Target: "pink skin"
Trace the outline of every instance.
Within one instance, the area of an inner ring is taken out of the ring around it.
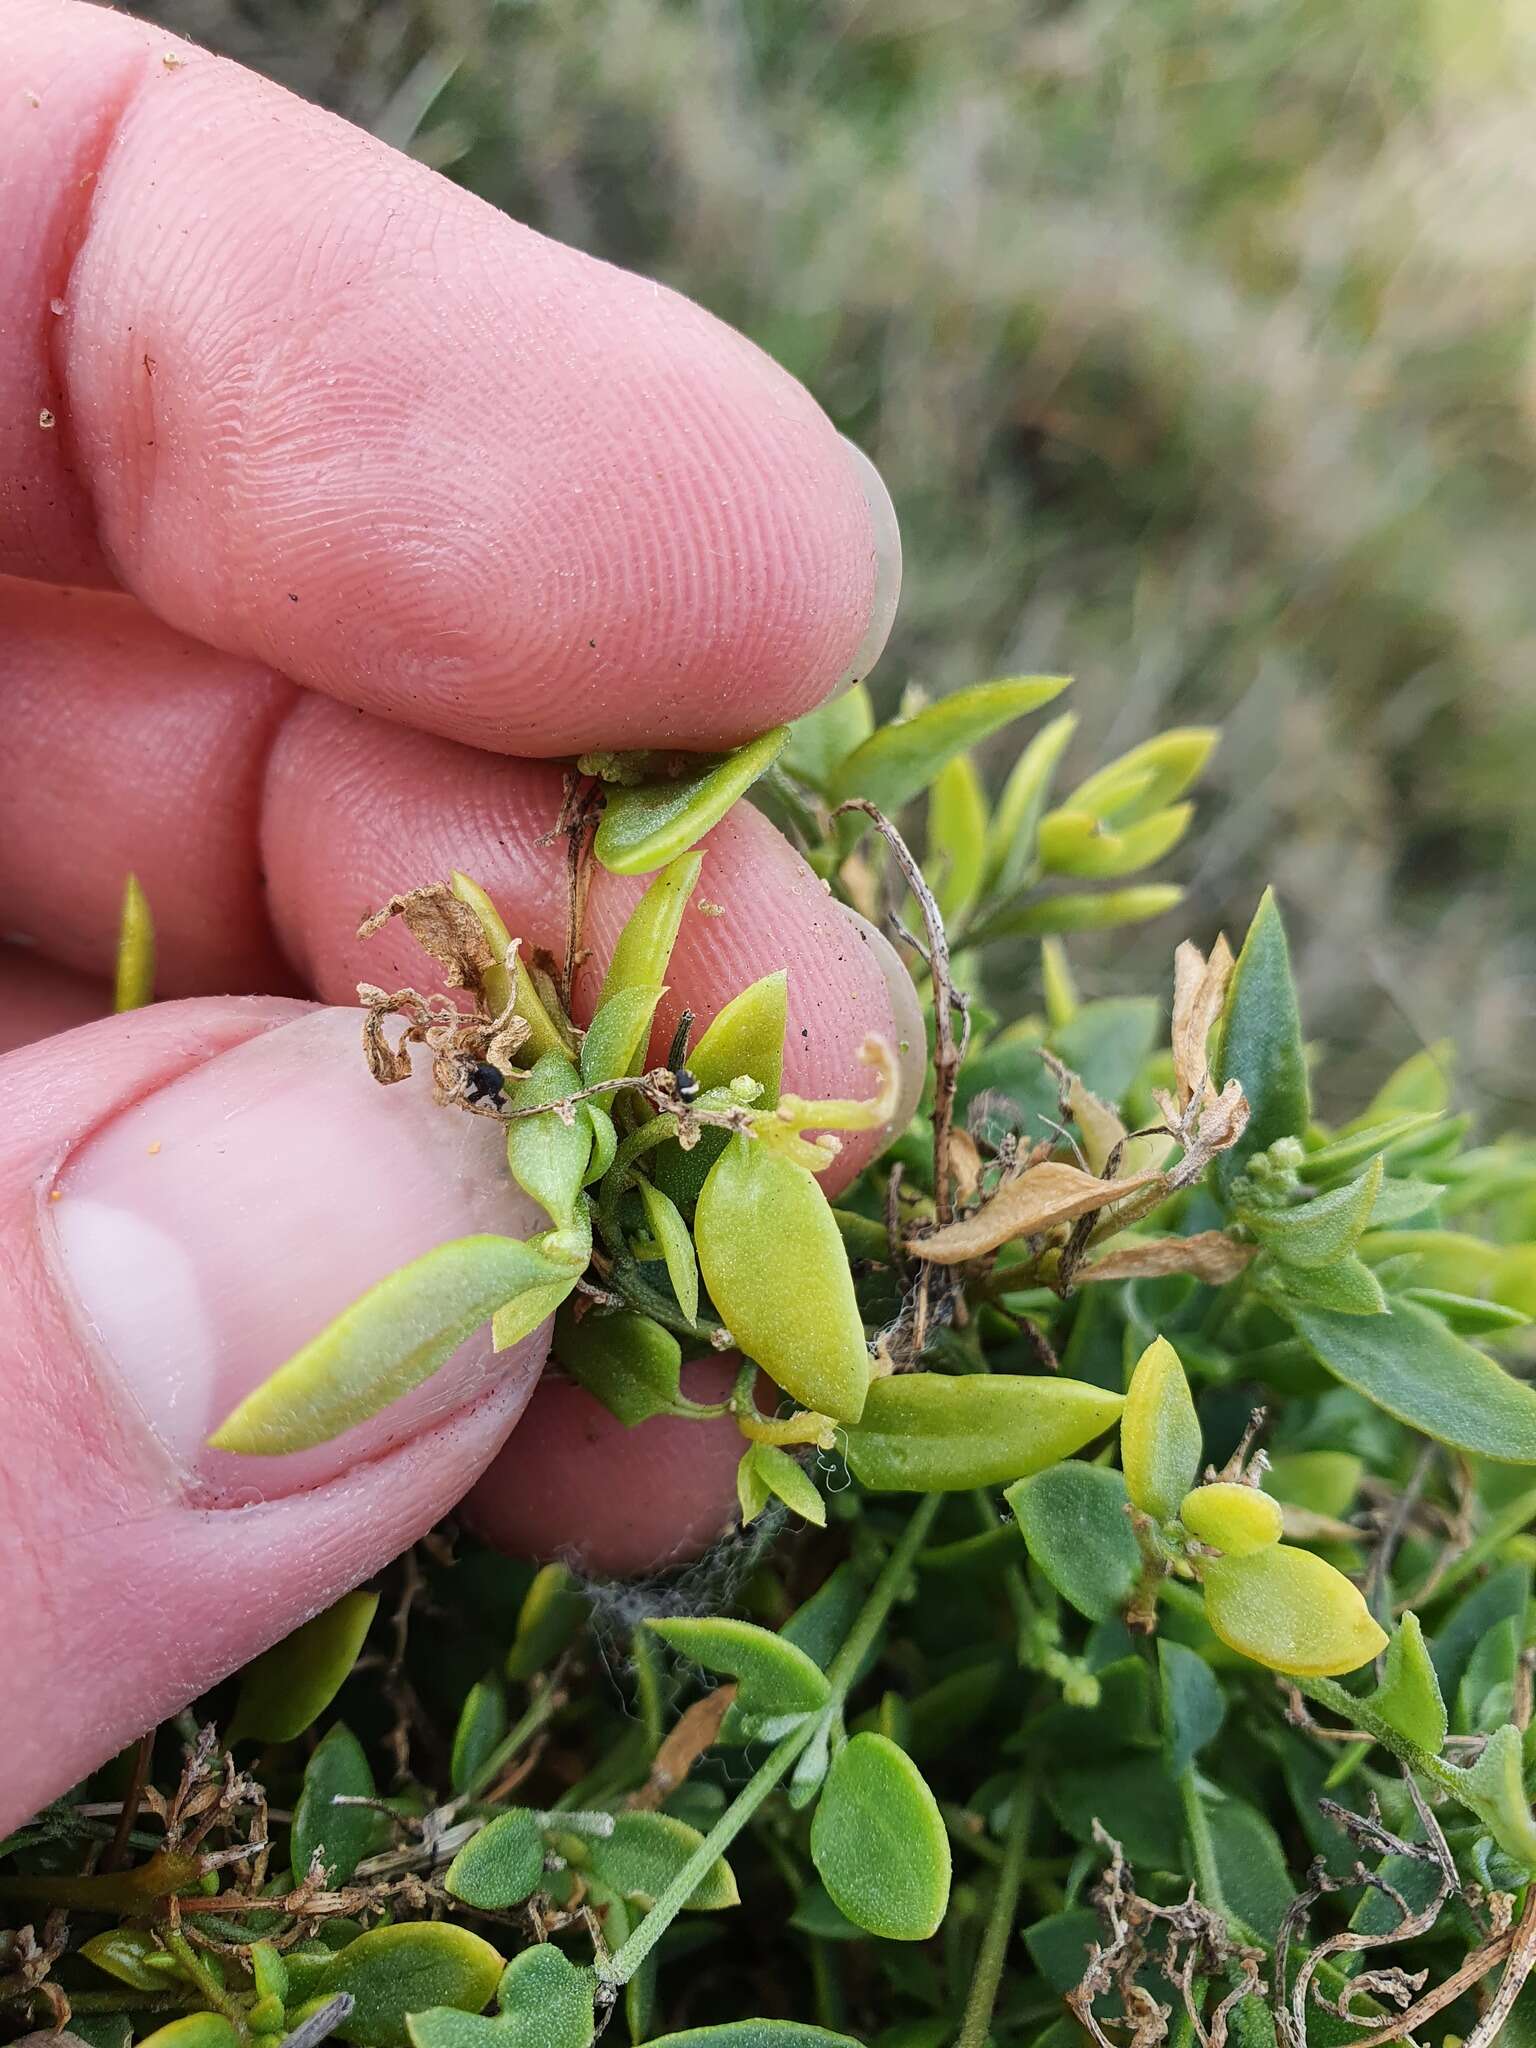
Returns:
[[[535,842],[550,820],[559,773],[538,760],[597,744],[722,746],[810,707],[879,653],[894,592],[890,514],[808,395],[751,346],[677,296],[548,243],[327,116],[155,29],[66,0],[7,0],[0,21],[0,567],[0,905],[0,1050],[0,1141],[0,1541],[8,1665],[0,1693],[0,1831],[388,1560],[480,1480],[476,1514],[517,1510],[517,1543],[545,1551],[572,1525],[533,1483],[563,1479],[597,1563],[647,1562],[712,1535],[728,1517],[734,1431],[592,1438],[568,1391],[550,1387],[518,1457],[481,1480],[535,1387],[545,1335],[496,1360],[477,1339],[395,1411],[317,1451],[268,1463],[207,1452],[206,1425],[381,1272],[444,1237],[536,1220],[496,1169],[493,1126],[441,1117],[416,1084],[379,1092],[360,1074],[356,1019],[287,999],[300,992],[350,1004],[356,977],[420,979],[419,960],[357,947],[356,920],[390,892],[462,864],[487,882],[517,931],[549,945],[562,930],[559,868]],[[866,1030],[921,1045],[911,993],[883,942],[845,917],[762,819],[745,810],[711,834],[703,879],[676,953],[669,1001],[707,1018],[749,978],[791,963],[790,1084],[805,1093],[869,1094],[855,1051]],[[156,908],[162,992],[195,999],[102,1021],[124,868],[133,865]],[[594,893],[583,1001],[637,886],[604,879]]]

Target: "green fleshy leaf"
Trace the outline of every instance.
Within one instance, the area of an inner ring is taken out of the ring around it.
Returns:
[[[412,2048],[588,2048],[595,2035],[594,1974],[573,1964],[551,1941],[526,1947],[507,1964],[497,1988],[499,2011],[495,2018],[484,2018],[445,2006],[408,2014],[406,2024]]]
[[[610,1313],[590,1312],[579,1318],[563,1315],[557,1323],[551,1354],[568,1374],[627,1427],[672,1411],[680,1397],[681,1348],[676,1337],[661,1325],[636,1312],[623,1310]]]
[[[1057,1463],[1109,1428],[1121,1413],[1123,1398],[1101,1387],[1064,1378],[989,1374],[953,1375],[914,1373],[880,1379],[871,1386],[861,1422],[847,1431],[847,1460],[858,1481],[871,1490],[928,1492],[958,1490],[1008,1483]]]
[[[1279,1502],[1267,1492],[1245,1483],[1218,1480],[1193,1489],[1179,1506],[1179,1518],[1190,1535],[1226,1555],[1249,1555],[1279,1542],[1283,1532],[1283,1513]]]
[[[699,1269],[692,1235],[679,1210],[666,1194],[650,1183],[642,1180],[638,1185],[650,1230],[661,1248],[668,1275],[679,1306],[691,1322],[697,1317],[699,1302]]]
[[[1337,1136],[1306,1155],[1303,1165],[1304,1177],[1314,1185],[1336,1180],[1354,1171],[1378,1152],[1388,1156],[1395,1146],[1432,1130],[1441,1119],[1437,1112],[1409,1113],[1372,1123],[1348,1136]]]
[[[1159,1336],[1143,1351],[1132,1374],[1121,1422],[1121,1460],[1130,1497],[1137,1507],[1160,1522],[1172,1519],[1198,1475],[1202,1446],[1201,1428],[1182,1363],[1172,1345]]]
[[[703,853],[691,852],[669,863],[648,886],[620,932],[600,993],[599,1008],[619,992],[632,987],[665,985],[668,965],[685,910],[698,881],[703,861]]]
[[[860,2044],[849,2037],[811,2025],[786,2020],[749,2019],[688,2030],[650,2039],[646,2048],[860,2048]]]
[[[616,1815],[611,1835],[593,1838],[588,1846],[588,1868],[605,1887],[626,1900],[638,1901],[648,1909],[703,1843],[704,1837],[697,1829],[672,1816],[657,1812],[631,1811]],[[718,1858],[700,1879],[687,1903],[690,1911],[725,1910],[741,1902],[735,1876],[726,1860]]]
[[[90,1936],[81,1945],[81,1954],[104,1973],[136,1990],[161,1994],[182,1983],[181,1965],[147,1931],[118,1927]]]
[[[227,1741],[252,1738],[265,1742],[288,1742],[305,1731],[328,1706],[353,1668],[378,1605],[378,1594],[353,1591],[246,1665]]]
[[[528,1336],[557,1311],[568,1298],[591,1260],[592,1238],[590,1203],[578,1202],[570,1229],[546,1232],[530,1241],[531,1248],[554,1263],[562,1275],[556,1280],[536,1280],[499,1306],[492,1320],[492,1339],[495,1350],[508,1350]]]
[[[1387,1648],[1381,1681],[1369,1699],[1372,1707],[1392,1727],[1434,1755],[1439,1753],[1448,1729],[1448,1719],[1439,1684],[1416,1614],[1405,1613]]]
[[[295,1882],[303,1882],[318,1857],[325,1874],[322,1888],[337,1888],[349,1884],[359,1862],[379,1844],[383,1817],[372,1807],[334,1804],[338,1798],[373,1798],[377,1789],[365,1752],[348,1727],[339,1722],[331,1727],[313,1752],[305,1768],[302,1788],[294,1810],[291,1838],[291,1861]]]
[[[841,762],[829,780],[828,797],[834,804],[855,797],[867,799],[890,816],[931,785],[947,762],[1016,719],[1043,706],[1067,687],[1070,678],[1036,676],[980,684],[952,693],[901,722],[882,726]]]
[[[688,1063],[703,1090],[727,1086],[744,1075],[758,1082],[763,1089],[754,1106],[761,1109],[775,1108],[780,1092],[787,1017],[787,970],[781,969],[744,988],[718,1012],[689,1054]]]
[[[1450,1107],[1450,1082],[1456,1066],[1456,1048],[1450,1040],[1441,1040],[1413,1055],[1400,1066],[1379,1091],[1359,1122],[1365,1124],[1401,1115],[1443,1115]]]
[[[507,927],[486,891],[468,875],[454,870],[450,884],[453,894],[474,912],[497,963],[484,976],[485,995],[494,1017],[504,1011],[515,990],[504,965],[512,942]],[[519,1060],[535,1060],[550,1052],[571,1054],[572,1044],[562,1016],[546,1004],[531,973],[519,954],[514,965],[516,1013],[529,1025],[529,1034],[518,1053]]]
[[[1163,1743],[1170,1776],[1177,1780],[1220,1732],[1225,1716],[1225,1698],[1219,1683],[1206,1660],[1197,1651],[1165,1636],[1158,1640],[1158,1655]]]
[[[1033,1561],[1062,1598],[1091,1620],[1101,1620],[1119,1612],[1130,1598],[1141,1570],[1140,1552],[1126,1510],[1127,1490],[1120,1472],[1075,1461],[1065,1461],[1007,1488],[1005,1497],[1018,1522]]]
[[[1329,1676],[1357,1670],[1386,1646],[1387,1637],[1370,1614],[1358,1589],[1332,1566],[1311,1553],[1279,1543],[1247,1555],[1226,1555],[1203,1562],[1206,1619],[1224,1643],[1268,1668],[1297,1676]]]
[[[1527,1873],[1536,1872],[1536,1824],[1524,1789],[1522,1732],[1508,1722],[1493,1734],[1475,1763],[1460,1773],[1455,1794],[1484,1822],[1501,1848]]]
[[[1220,738],[1217,729],[1208,727],[1171,728],[1150,738],[1087,778],[1068,797],[1066,807],[1112,821],[1119,827],[1138,823],[1182,796],[1198,777]]]
[[[834,1758],[817,1805],[811,1828],[811,1858],[832,1900],[848,1920],[885,1940],[924,1941],[938,1929],[948,1905],[952,1863],[947,1834],[935,1798],[915,1765],[896,1744],[878,1733],[856,1734]]]
[[[130,872],[126,879],[121,910],[116,962],[113,1009],[115,1013],[126,1013],[154,1002],[156,940],[154,920],[146,897],[136,875]]]
[[[509,1724],[505,1691],[497,1679],[486,1679],[474,1684],[466,1695],[455,1730],[450,1763],[450,1783],[455,1794],[464,1794],[475,1781],[483,1766],[494,1753],[508,1731]]]
[[[631,876],[650,873],[690,850],[774,763],[790,736],[789,726],[779,726],[731,753],[707,759],[692,772],[669,779],[611,791],[593,845],[598,860],[612,873]]]
[[[738,1462],[735,1478],[736,1495],[743,1528],[749,1527],[762,1512],[771,1496],[754,1455],[758,1446],[749,1446]]]
[[[443,1880],[446,1890],[472,1907],[493,1911],[508,1910],[529,1897],[543,1883],[545,1850],[543,1835],[533,1812],[516,1806],[499,1814],[465,1844],[454,1858]]]
[[[1508,1374],[1490,1358],[1452,1333],[1439,1318],[1421,1306],[1398,1298],[1380,1317],[1347,1316],[1296,1306],[1286,1309],[1299,1335],[1326,1370],[1400,1420],[1440,1442],[1512,1464],[1536,1464],[1536,1389]]]
[[[324,1980],[324,1995],[349,1994],[354,2002],[352,2012],[336,2026],[338,2036],[359,2048],[407,2048],[406,2016],[440,2005],[476,2014],[490,2001],[504,1967],[503,1957],[487,1942],[465,1929],[443,1922],[418,1922],[379,1927],[357,1937],[340,1952]]]
[[[1351,1318],[1379,1318],[1387,1312],[1387,1297],[1373,1271],[1357,1256],[1347,1255],[1330,1265],[1317,1268],[1285,1265],[1267,1257],[1256,1262],[1251,1272],[1257,1291],[1283,1314],[1294,1315],[1306,1309]]]
[[[591,1086],[642,1071],[656,1007],[666,989],[661,985],[636,985],[618,991],[601,1004],[583,1040],[580,1058],[581,1084]]]
[[[781,765],[820,792],[825,789],[838,765],[874,731],[875,720],[868,688],[861,680],[791,725]]]
[[[817,1711],[827,1700],[830,1689],[823,1671],[805,1653],[783,1637],[747,1622],[723,1616],[650,1621],[646,1625],[679,1655],[709,1671],[737,1679],[739,1690],[738,1703],[745,1712],[770,1720]]]
[[[430,1376],[506,1301],[535,1284],[572,1278],[566,1265],[513,1238],[485,1235],[460,1239],[437,1247],[378,1282],[250,1394],[208,1439],[213,1448],[258,1456],[279,1455],[320,1445],[381,1411]]]
[[[1431,1287],[1409,1287],[1401,1290],[1400,1299],[1414,1303],[1432,1312],[1458,1334],[1469,1336],[1492,1334],[1528,1326],[1533,1318],[1524,1312],[1495,1301],[1462,1295]]]
[[[506,1126],[507,1166],[517,1184],[544,1208],[557,1228],[570,1228],[591,1155],[593,1130],[582,1105],[576,1105],[569,1124],[552,1106],[545,1115],[515,1116]],[[542,1055],[521,1084],[509,1089],[508,1099],[514,1112],[566,1102],[583,1086],[578,1070],[561,1052]]]
[[[1355,1180],[1293,1208],[1275,1209],[1238,1201],[1233,1211],[1261,1245],[1275,1258],[1290,1268],[1323,1269],[1353,1254],[1373,1216],[1383,1181],[1383,1160],[1379,1154]]]
[[[1236,1077],[1250,1105],[1249,1123],[1237,1144],[1220,1154],[1216,1162],[1218,1184],[1228,1191],[1250,1157],[1284,1137],[1303,1134],[1310,1124],[1310,1096],[1298,1003],[1283,923],[1272,892],[1264,892],[1229,982],[1223,1013],[1215,1032],[1211,1075],[1218,1089]]]
[[[563,1564],[553,1563],[540,1568],[524,1597],[505,1664],[506,1676],[515,1683],[524,1683],[553,1663],[565,1650],[585,1622],[590,1608],[570,1571]]]
[[[239,2048],[239,2038],[230,2020],[214,2012],[197,2012],[169,2022],[141,2037],[141,2041],[154,2043],[156,2048]]]
[[[743,1462],[751,1465],[756,1480],[767,1493],[779,1499],[794,1513],[818,1528],[826,1525],[825,1504],[815,1482],[801,1464],[784,1450],[770,1444],[758,1443],[751,1446]],[[740,1481],[738,1477],[738,1498],[740,1494]]]

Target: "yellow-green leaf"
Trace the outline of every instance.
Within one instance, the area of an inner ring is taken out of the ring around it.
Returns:
[[[252,1738],[265,1742],[287,1742],[305,1731],[331,1702],[357,1659],[378,1605],[377,1593],[350,1592],[245,1666],[227,1740]]]
[[[1295,1676],[1332,1676],[1357,1670],[1386,1646],[1387,1636],[1370,1614],[1358,1589],[1334,1567],[1309,1552],[1280,1543],[1245,1556],[1226,1555],[1204,1562],[1205,1614],[1216,1634],[1230,1647],[1267,1667]]]
[[[485,1235],[456,1240],[435,1248],[380,1281],[293,1356],[236,1408],[209,1440],[214,1448],[254,1455],[279,1455],[323,1443],[379,1412],[434,1373],[505,1302],[536,1283],[574,1278],[568,1268],[516,1239]]]
[[[1040,938],[1054,934],[1107,929],[1156,919],[1181,903],[1184,891],[1174,885],[1144,884],[1100,893],[1067,892],[983,915],[966,935],[968,944],[982,945],[1003,938]]]
[[[476,914],[496,963],[484,972],[485,995],[494,1015],[502,1014],[516,989],[516,1013],[528,1023],[529,1034],[518,1054],[519,1059],[534,1060],[551,1051],[569,1055],[572,1046],[562,1018],[546,1005],[530,972],[518,954],[511,979],[505,965],[512,943],[511,935],[487,892],[467,874],[454,870],[451,880],[452,893]]]
[[[595,839],[595,852],[602,865],[618,875],[649,874],[693,847],[772,764],[789,740],[789,726],[779,726],[731,753],[711,758],[675,778],[611,790]]]
[[[1215,1166],[1221,1189],[1228,1190],[1248,1159],[1281,1138],[1305,1133],[1310,1123],[1310,1094],[1297,997],[1283,922],[1272,892],[1265,890],[1228,983],[1223,1013],[1212,1039],[1212,1080],[1218,1090],[1235,1077],[1250,1104],[1249,1122],[1237,1143],[1220,1154]]]
[[[991,822],[985,882],[1000,895],[1009,895],[1029,879],[1036,865],[1039,822],[1049,795],[1052,776],[1079,723],[1074,713],[1062,714],[1042,728],[1021,754],[1005,784]]]
[[[716,1015],[689,1054],[689,1066],[703,1089],[725,1087],[742,1075],[757,1081],[764,1090],[754,1106],[765,1109],[775,1107],[780,1091],[787,1016],[787,970],[781,969],[755,982],[735,996]]]
[[[819,1664],[784,1636],[735,1618],[710,1616],[652,1621],[645,1624],[679,1655],[709,1670],[738,1680],[738,1705],[754,1716],[771,1719],[817,1711],[829,1699],[830,1685]]]
[[[543,1206],[553,1222],[563,1229],[571,1224],[591,1154],[593,1129],[582,1104],[574,1106],[569,1123],[553,1106],[543,1115],[514,1114],[505,1127],[508,1169],[524,1191]],[[521,1084],[509,1090],[509,1102],[514,1113],[566,1102],[583,1086],[579,1072],[562,1052],[543,1054]]]
[[[1177,1513],[1191,1535],[1227,1555],[1247,1556],[1279,1542],[1283,1532],[1283,1514],[1279,1502],[1259,1488],[1235,1482],[1219,1481],[1196,1488],[1185,1497]]]
[[[406,2015],[439,2006],[478,2014],[494,1995],[505,1961],[489,1943],[466,1929],[443,1922],[416,1922],[374,1928],[351,1941],[338,1955],[323,1982],[325,1996],[347,1993],[354,2000],[352,2011],[335,2029],[340,2037],[360,2048],[407,2048]]]
[[[880,727],[840,763],[829,779],[828,795],[834,803],[853,797],[865,798],[890,815],[930,785],[948,761],[1017,718],[1041,707],[1066,688],[1070,678],[1035,676],[978,684],[945,697],[908,719]]]
[[[620,990],[601,1004],[583,1039],[580,1057],[582,1085],[591,1086],[641,1071],[656,1008],[665,990],[664,986],[639,984]]]
[[[754,1443],[749,1449],[743,1462],[766,1494],[776,1497],[793,1512],[818,1528],[826,1525],[825,1504],[815,1483],[803,1466],[784,1450],[766,1443]],[[740,1499],[742,1480],[738,1472],[738,1495]]]
[[[495,1911],[507,1910],[521,1903],[543,1882],[545,1843],[538,1823],[530,1809],[514,1807],[496,1816],[460,1850],[451,1863],[443,1881],[448,1892],[472,1907]]]
[[[1159,1521],[1172,1519],[1198,1475],[1202,1444],[1200,1425],[1184,1369],[1173,1346],[1160,1336],[1143,1351],[1132,1374],[1121,1422],[1121,1460],[1131,1501]]]
[[[156,942],[154,921],[146,896],[135,874],[129,873],[126,879],[121,910],[115,975],[114,1012],[128,1012],[153,1002],[156,958]]]
[[[847,1463],[861,1483],[872,1490],[925,1492],[960,1490],[1007,1483],[1044,1469],[1075,1452],[1114,1423],[1124,1405],[1122,1397],[1098,1386],[1060,1377],[989,1374],[953,1375],[914,1373],[879,1379],[870,1388],[861,1422],[847,1431]]]
[[[1199,775],[1220,737],[1216,728],[1170,728],[1135,747],[1086,779],[1067,799],[1067,807],[1125,824],[1138,822],[1183,794]]]
[[[935,779],[930,793],[927,830],[927,845],[935,891],[944,920],[953,929],[961,923],[978,897],[983,881],[987,849],[988,810],[982,782],[969,753],[960,753],[948,761]]]
[[[699,1301],[699,1269],[692,1236],[679,1210],[666,1194],[650,1183],[642,1180],[638,1184],[649,1227],[661,1249],[669,1278],[679,1306],[690,1320],[697,1318]]]
[[[599,1007],[625,988],[664,985],[670,958],[687,904],[698,881],[703,861],[702,853],[692,851],[671,862],[649,885],[621,930],[600,992]]]
[[[1095,814],[1075,809],[1061,809],[1051,812],[1040,823],[1037,856],[1044,872],[1084,879],[1115,879],[1138,871],[1158,861],[1183,839],[1193,814],[1193,805],[1183,804],[1160,811],[1113,831]]]
[[[824,789],[837,765],[869,736],[876,724],[868,688],[859,680],[847,690],[793,723],[783,757],[783,766],[818,790]]]
[[[648,1908],[700,1847],[704,1838],[697,1829],[668,1814],[633,1810],[616,1816],[611,1834],[591,1840],[588,1866],[603,1885],[625,1899],[638,1900]],[[727,1909],[740,1903],[736,1879],[729,1865],[722,1857],[707,1869],[687,1901],[688,1909],[698,1911]]]

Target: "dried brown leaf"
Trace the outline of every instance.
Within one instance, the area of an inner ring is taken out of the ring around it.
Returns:
[[[1079,1076],[1068,1073],[1064,1098],[1082,1136],[1084,1153],[1090,1168],[1096,1174],[1102,1174],[1116,1147],[1124,1143],[1127,1135],[1125,1126],[1114,1107],[1088,1089]]]
[[[1008,1181],[977,1211],[909,1244],[909,1250],[921,1259],[944,1264],[957,1264],[986,1255],[1014,1239],[1036,1235],[1095,1212],[1146,1186],[1163,1181],[1161,1174],[1147,1173],[1111,1181],[1064,1162],[1047,1160]]]
[[[654,1810],[686,1779],[697,1760],[714,1744],[726,1714],[737,1695],[737,1685],[729,1684],[715,1689],[690,1705],[657,1749],[646,1785],[632,1794],[626,1804],[633,1809]]]
[[[963,1202],[973,1196],[979,1188],[982,1170],[982,1161],[980,1151],[970,1133],[958,1127],[952,1131],[950,1145],[950,1162],[956,1200]]]
[[[1187,1273],[1210,1285],[1224,1285],[1237,1277],[1255,1256],[1256,1247],[1238,1243],[1221,1231],[1206,1231],[1189,1236],[1128,1240],[1076,1274],[1076,1283],[1161,1277]]]
[[[481,989],[485,971],[499,964],[477,916],[446,884],[431,884],[397,895],[358,927],[358,938],[370,937],[396,916],[401,917],[418,944],[441,965],[448,986]]]
[[[1208,1039],[1220,1014],[1235,960],[1224,936],[1219,936],[1208,960],[1191,941],[1184,941],[1176,951],[1171,1043],[1180,1111],[1203,1094],[1209,1085]]]

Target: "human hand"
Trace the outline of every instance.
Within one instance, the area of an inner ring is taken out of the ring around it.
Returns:
[[[686,300],[545,241],[332,118],[143,24],[65,0],[10,0],[0,20],[0,725],[0,897],[15,944],[1,949],[0,1082],[0,1569],[6,1625],[0,1720],[0,1831],[378,1567],[452,1506],[492,1459],[534,1392],[544,1336],[498,1358],[477,1338],[407,1403],[312,1454],[255,1462],[205,1450],[208,1429],[291,1351],[382,1274],[446,1237],[537,1225],[502,1169],[493,1125],[437,1113],[421,1088],[376,1089],[363,1070],[354,1010],[354,982],[419,979],[421,960],[390,935],[361,948],[355,926],[393,892],[465,867],[489,888],[514,933],[552,947],[565,931],[563,853],[539,844],[558,807],[561,757],[588,745],[722,747],[807,709],[875,659],[888,629],[900,564],[888,499],[802,390],[756,350]],[[836,906],[780,836],[744,806],[709,836],[702,887],[673,956],[671,1005],[708,1016],[749,980],[790,965],[789,1085],[810,1096],[869,1092],[855,1050],[870,1029],[915,1041],[909,985],[885,942]],[[724,1467],[664,1427],[622,1439],[552,1386],[506,1452],[505,1489],[545,1480],[523,1538],[575,1502],[594,1556],[616,1562],[720,1524]],[[103,1018],[124,872],[140,874],[159,927],[159,993],[182,1001]],[[597,875],[580,1008],[640,883]],[[869,1137],[842,1154],[845,1179],[870,1153]]]

